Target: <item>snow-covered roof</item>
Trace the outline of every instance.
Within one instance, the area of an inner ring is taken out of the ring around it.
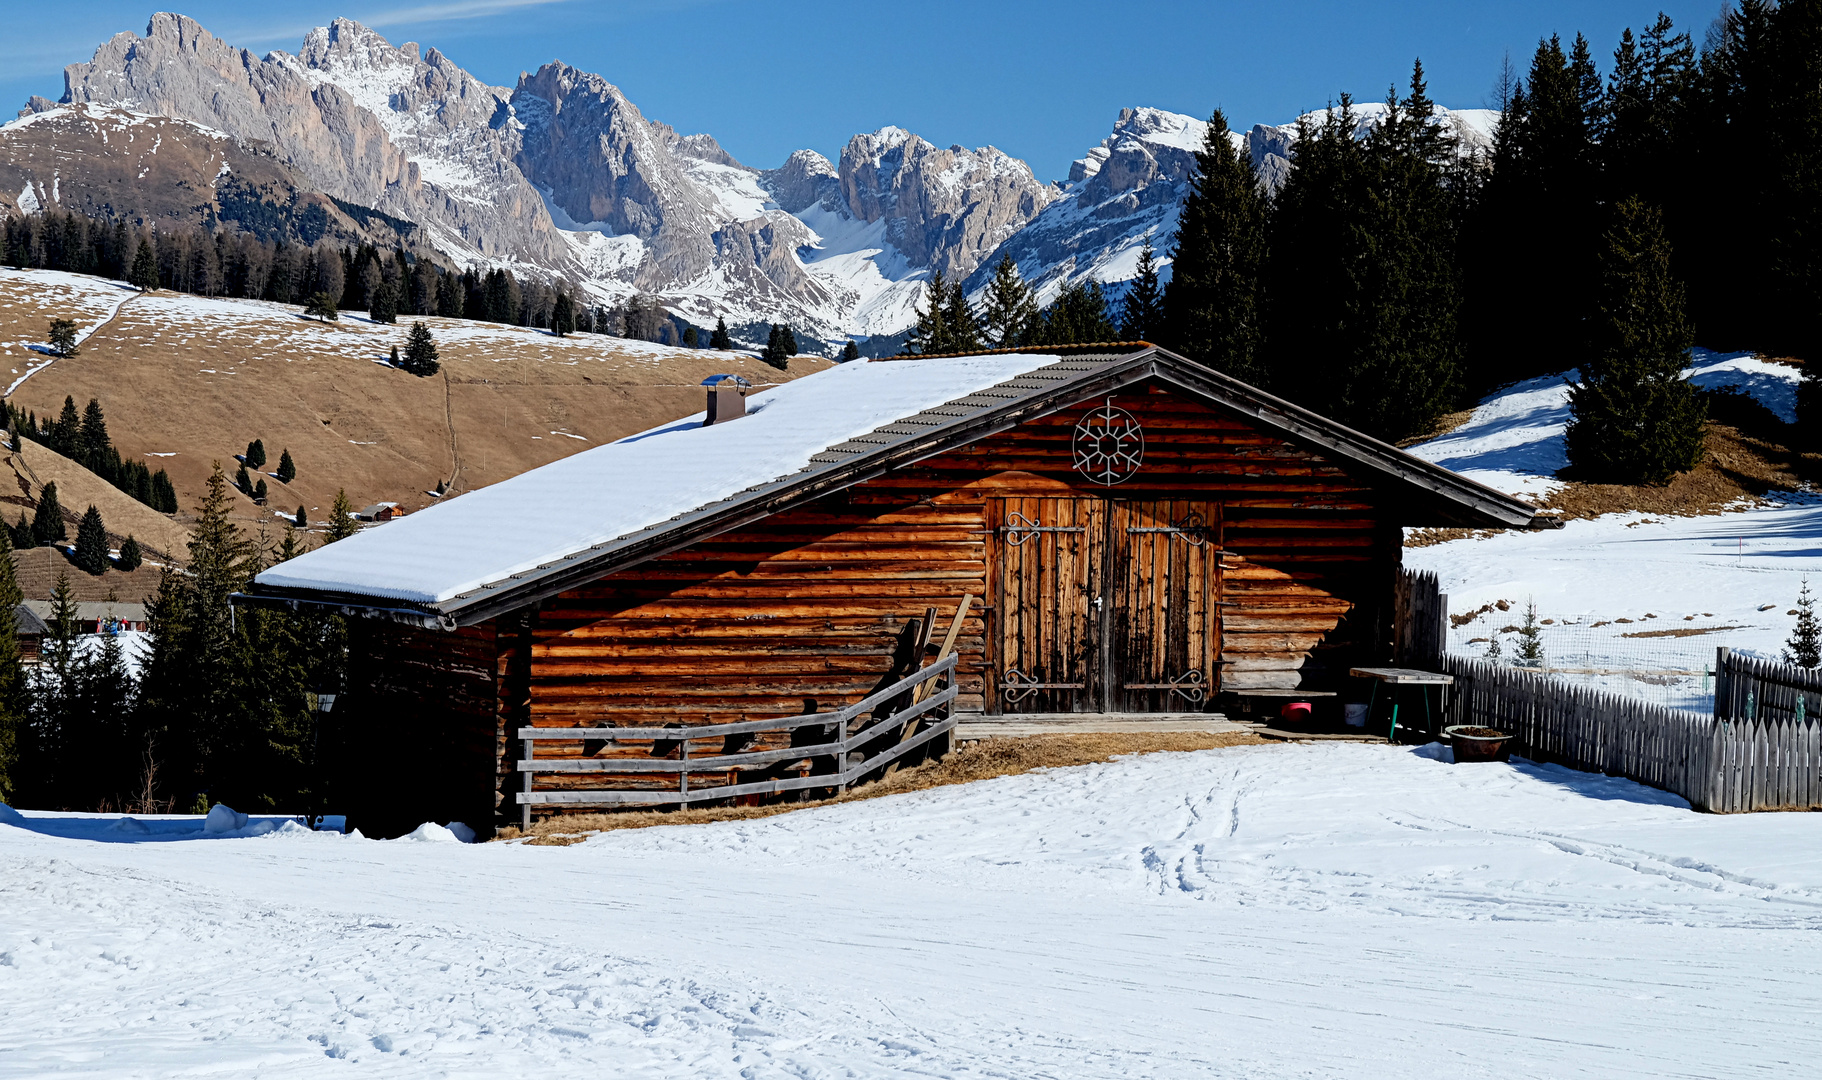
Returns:
[[[248,591],[247,603],[325,603],[434,626],[478,622],[695,541],[1088,398],[1156,377],[1361,473],[1424,524],[1524,527],[1534,519],[1531,506],[1207,368],[1142,342],[1046,354],[1007,353],[851,362],[752,396],[744,418],[704,428],[705,412],[568,458],[372,529],[262,572]]]
[[[746,417],[704,428],[702,413],[572,456],[323,547],[260,573],[255,586],[384,598],[415,604],[436,604],[647,528],[806,468],[818,454],[876,429],[1060,361],[1057,355],[1007,354],[843,364],[751,396]]]

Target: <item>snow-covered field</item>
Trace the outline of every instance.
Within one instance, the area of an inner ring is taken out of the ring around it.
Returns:
[[[1509,659],[1526,603],[1537,605],[1547,663],[1559,676],[1681,707],[1706,710],[1712,707],[1712,684],[1704,674],[1720,645],[1777,658],[1795,620],[1789,615],[1806,576],[1822,594],[1822,497],[1797,491],[1759,505],[1715,515],[1673,517],[1626,513],[1568,522],[1561,531],[1498,534],[1406,550],[1406,565],[1438,572],[1453,615],[1480,614],[1449,632],[1450,651],[1484,656],[1495,637]],[[1566,463],[1562,438],[1569,416],[1565,374],[1518,383],[1483,402],[1466,425],[1412,452],[1504,491],[1536,499],[1562,486],[1553,474]],[[1703,388],[1732,387],[1753,397],[1787,422],[1794,421],[1797,369],[1744,355],[1698,351],[1688,377]]]
[[[1822,816],[1791,814],[1708,816],[1631,782],[1527,764],[1452,766],[1423,749],[1330,744],[1154,755],[734,823],[613,833],[570,848],[364,840],[285,828],[259,836],[179,839],[36,815],[0,833],[0,1076],[1301,1077],[1719,1077],[1803,1075],[1822,1054]]]

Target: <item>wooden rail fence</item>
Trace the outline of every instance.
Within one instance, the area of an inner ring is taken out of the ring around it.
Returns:
[[[840,791],[952,731],[955,721],[946,708],[960,692],[951,677],[959,658],[951,653],[843,709],[781,718],[688,727],[520,728],[522,789],[518,794],[522,828],[529,829],[535,805],[673,805],[818,788]],[[536,758],[538,742],[577,742],[674,744],[678,758]],[[674,774],[675,789],[613,787],[535,791],[535,774]],[[821,743],[750,752],[692,754],[691,743],[724,739],[723,746],[768,733],[793,735],[812,725],[834,733]],[[830,761],[824,773],[739,782],[740,771],[818,759]],[[903,698],[906,705],[856,731],[849,728],[861,716]],[[724,783],[700,783],[707,776],[720,776]],[[936,681],[947,676],[949,685],[936,689]]]
[[[1443,656],[1440,669],[1456,678],[1448,709],[1449,723],[1492,727],[1514,735],[1514,752],[1529,759],[1627,778],[1680,795],[1697,808],[1717,812],[1822,808],[1822,732],[1812,711],[1802,721],[1796,720],[1797,689],[1790,689],[1789,706],[1774,705],[1772,715],[1732,718],[1678,710],[1573,684],[1537,673],[1458,656]],[[1736,685],[1772,687],[1783,673],[1740,665],[1735,668]]]

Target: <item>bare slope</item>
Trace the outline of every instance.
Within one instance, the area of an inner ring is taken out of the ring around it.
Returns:
[[[231,471],[250,440],[263,439],[274,472],[281,449],[291,450],[299,475],[290,486],[266,476],[272,495],[268,511],[237,497],[239,513],[253,521],[305,507],[313,523],[325,517],[339,487],[357,504],[394,501],[409,511],[428,505],[439,479],[459,493],[702,409],[702,378],[733,371],[760,385],[826,368],[822,359],[800,357],[782,374],[746,354],[692,350],[593,335],[556,338],[542,331],[447,319],[425,318],[439,342],[444,371],[422,379],[385,364],[392,345],[403,345],[409,319],[390,327],[348,314],[333,324],[304,319],[297,308],[243,300],[210,300],[164,292],[134,297],[122,305],[117,284],[72,275],[0,269],[0,369],[10,381],[30,373],[11,396],[22,407],[54,415],[66,397],[101,400],[113,439],[123,455],[169,471],[186,512],[195,505],[215,460]],[[118,313],[84,342],[78,357],[54,360],[25,346],[42,339],[49,318],[66,313],[88,331],[118,305]]]

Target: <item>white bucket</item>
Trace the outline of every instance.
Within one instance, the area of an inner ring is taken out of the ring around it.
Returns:
[[[1368,705],[1363,703],[1347,703],[1344,708],[1345,721],[1347,725],[1362,728],[1366,725]]]

